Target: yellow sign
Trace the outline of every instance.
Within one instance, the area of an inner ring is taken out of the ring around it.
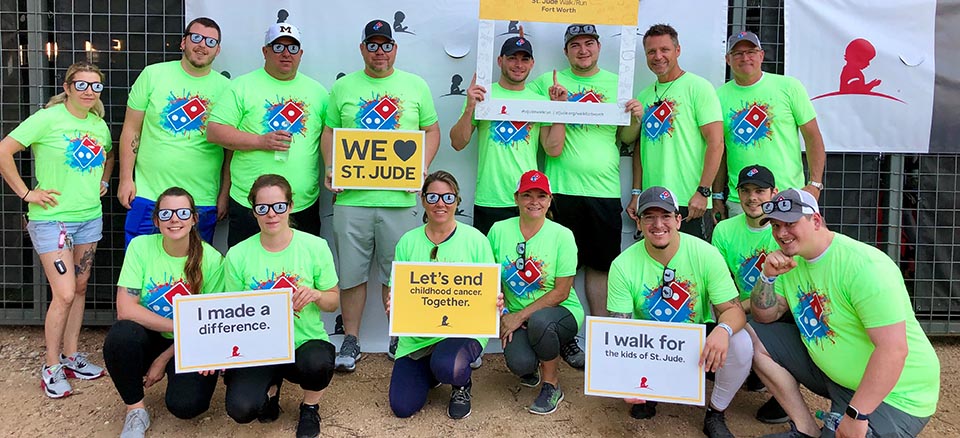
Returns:
[[[332,159],[332,184],[333,188],[404,190],[421,190],[425,165],[424,160],[425,135],[423,131],[334,129]]]
[[[496,307],[497,296],[500,292],[500,266],[496,264],[461,264],[394,262],[392,272],[392,289],[390,313],[390,336],[470,337],[499,337],[499,314]]]
[[[639,0],[480,0],[479,19],[484,20],[571,23],[579,23],[599,25],[610,25],[637,26],[638,20]]]

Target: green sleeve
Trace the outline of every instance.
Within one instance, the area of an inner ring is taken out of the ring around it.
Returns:
[[[789,97],[795,121],[798,126],[802,126],[816,118],[816,112],[805,88],[800,81],[793,78],[788,78],[791,84],[789,91]]]
[[[891,262],[880,261],[871,265],[863,264],[854,273],[852,269],[846,279],[840,279],[845,286],[842,290],[848,297],[853,308],[866,329],[881,327],[905,321],[906,317],[904,303],[901,298],[907,296],[903,278],[899,269]]]
[[[475,254],[479,254],[480,259],[476,261],[479,263],[497,263],[493,253],[492,248],[489,243],[485,238],[481,238],[475,243],[478,247],[475,252]],[[477,232],[482,237],[482,233]]]
[[[47,132],[47,128],[51,125],[48,123],[49,115],[52,115],[53,108],[48,109],[42,109],[30,116],[22,122],[12,131],[8,135],[26,148],[28,148],[33,144],[40,140]]]
[[[529,89],[538,94],[545,96],[549,96],[548,91],[549,86],[545,87],[543,84],[543,81],[547,74],[544,74],[534,80],[527,85]]]
[[[205,243],[204,244],[204,252],[203,269],[204,279],[201,293],[218,293],[224,291],[224,262],[223,258],[217,250]]]
[[[111,133],[109,127],[103,119],[100,119],[99,127],[101,139],[102,138],[105,140],[103,146],[104,149],[107,153],[113,149],[113,145]]]
[[[150,238],[144,236],[143,238],[139,237],[132,240],[125,253],[117,285],[129,289],[144,289],[143,278],[143,270],[144,266],[143,261],[143,254],[144,245]]]
[[[341,87],[337,82],[331,88],[326,104],[325,125],[333,129],[342,127],[341,121],[340,108],[339,104],[340,100],[339,96]]]
[[[558,225],[559,232],[557,236],[558,243],[557,245],[558,251],[556,261],[557,266],[556,271],[555,278],[567,277],[576,275],[578,256],[578,249],[572,232],[568,229]]]
[[[607,309],[610,312],[634,314],[634,303],[631,291],[627,281],[627,278],[619,262],[615,259],[609,271],[608,280],[608,286]]]
[[[727,258],[727,253],[726,253],[728,244],[725,239],[726,235],[724,231],[723,223],[722,221],[714,228],[714,232],[711,241],[711,243],[720,253],[725,262]],[[726,266],[726,263],[723,264]]]
[[[228,250],[224,263],[224,290],[230,292],[243,291],[247,289],[244,283],[242,268],[238,265],[241,261],[243,255],[239,253],[238,246]]]
[[[697,125],[701,127],[710,123],[722,121],[722,112],[720,103],[715,90],[706,80],[702,80],[695,91],[695,106]]]
[[[418,79],[421,83],[421,92],[419,114],[421,128],[433,125],[438,122],[438,116],[429,86],[422,79]]]
[[[707,290],[712,304],[717,305],[735,299],[739,299],[739,292],[735,285],[724,260],[719,251],[713,250],[709,246],[705,246],[706,251],[703,251],[703,256],[706,260],[702,264],[706,270],[705,275],[707,282]]]
[[[214,107],[209,121],[235,127],[240,126],[243,114],[243,101],[238,88],[243,86],[235,81],[229,90],[223,93],[221,98]]]
[[[128,95],[127,106],[132,109],[139,111],[145,111],[149,103],[151,89],[150,85],[153,82],[150,77],[153,69],[147,66],[140,74],[134,83]]]
[[[314,255],[317,266],[314,281],[317,290],[327,290],[336,286],[339,280],[335,269],[331,251],[327,242],[321,239],[321,244]]]

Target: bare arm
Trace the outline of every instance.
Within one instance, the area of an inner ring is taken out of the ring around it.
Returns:
[[[227,218],[229,211],[229,202],[230,198],[229,194],[232,183],[230,172],[230,164],[232,161],[233,151],[224,149],[224,158],[221,169],[221,184],[216,203],[217,211],[217,220],[219,221]]]
[[[758,279],[751,293],[750,304],[751,312],[755,320],[761,323],[771,323],[779,319],[787,310],[787,304],[785,298],[775,293],[773,285]]]
[[[424,171],[426,172],[429,168],[439,149],[440,137],[441,135],[438,121],[433,124],[425,127],[420,128],[425,131],[425,167]]]
[[[17,196],[22,199],[30,189],[20,175],[13,157],[13,155],[26,149],[25,147],[16,140],[9,136],[0,140],[0,174],[4,180]]]
[[[504,346],[511,341],[513,332],[519,328],[530,318],[532,314],[539,310],[550,307],[556,307],[568,297],[574,281],[574,276],[556,278],[554,288],[518,312],[510,313],[506,314],[501,317],[501,341]]]
[[[449,134],[451,141],[451,146],[458,151],[462,150],[468,145],[473,132],[475,128],[472,123],[476,104],[484,99],[487,91],[482,87],[476,85],[476,75],[474,75],[470,85],[466,91],[466,100],[464,110],[460,117],[451,129]]]
[[[323,291],[305,287],[300,287],[295,290],[293,294],[292,301],[293,307],[295,311],[299,311],[308,304],[312,302],[316,304],[323,312],[332,312],[337,310],[339,306],[339,289],[336,285],[331,288]]]
[[[632,189],[642,189],[642,167],[640,151],[640,142],[636,142],[632,155]],[[626,208],[629,217],[636,220],[636,210],[638,198],[639,196],[631,193],[630,201]]]
[[[866,329],[867,333],[875,347],[867,363],[861,383],[849,403],[863,413],[871,413],[881,404],[883,400],[892,390],[901,376],[908,351],[906,335],[905,322],[901,321],[887,326]]]
[[[148,329],[159,332],[173,332],[173,319],[165,318],[140,305],[140,290],[118,286],[117,299],[117,320],[129,320],[137,323]]]
[[[209,122],[207,128],[207,137],[208,141],[220,145],[226,149],[237,151],[262,150],[273,151],[285,151],[289,149],[292,139],[292,135],[286,131],[279,130],[260,135],[241,131],[235,127],[214,122]]]
[[[111,179],[113,170],[115,163],[115,154],[114,150],[110,150],[106,155],[103,167],[103,173],[101,178],[101,182],[105,182],[109,185],[109,180]],[[104,189],[101,193],[106,192],[102,184],[101,185],[101,189]]]
[[[724,151],[723,134],[723,127],[722,122],[718,121],[701,126],[700,129],[702,135],[706,141],[707,147],[704,158],[704,165],[701,173],[700,186],[712,186],[718,172]]]
[[[726,152],[725,149],[721,155],[720,163],[712,185],[712,193],[723,193],[728,183],[728,170],[726,160]],[[726,206],[723,200],[712,199],[713,210],[721,215],[720,220],[727,218]]]
[[[136,195],[136,188],[133,177],[137,155],[139,151],[142,128],[145,115],[143,111],[134,110],[127,106],[120,138],[119,147],[120,166],[119,183],[117,194],[120,203],[127,209],[131,208],[130,204]]]
[[[825,147],[821,133],[818,126],[816,118],[815,118],[805,124],[800,126],[800,131],[804,139],[809,175],[809,180],[823,183],[826,156],[825,155]],[[819,198],[820,190],[815,187],[809,185],[803,188],[817,198]]]
[[[546,154],[552,157],[559,157],[562,153],[565,142],[565,124],[561,123],[554,123],[550,126],[541,126],[540,133],[540,142]]]
[[[609,316],[613,318],[628,319],[632,319],[632,314],[623,312],[609,312]]]

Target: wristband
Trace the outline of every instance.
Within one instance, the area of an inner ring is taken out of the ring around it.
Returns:
[[[24,202],[26,197],[32,190],[33,189],[28,189],[28,190],[21,198]]]
[[[775,281],[777,277],[776,275],[769,277],[764,274],[761,273],[760,276],[761,281],[764,283],[772,285]]]
[[[722,192],[720,193],[712,193],[712,194],[711,198],[715,200],[725,201],[724,195]]]
[[[807,184],[816,188],[819,190],[823,190],[824,189],[824,185],[822,183],[815,181],[812,180],[807,182]]]
[[[733,332],[732,327],[725,323],[720,323],[715,327],[724,329],[728,334],[731,338],[733,336]]]
[[[633,196],[637,196],[641,194],[642,192],[642,190],[637,188],[633,188],[631,191],[631,195]]]
[[[100,183],[102,187],[107,188],[109,188],[109,183],[106,181],[101,181]]]

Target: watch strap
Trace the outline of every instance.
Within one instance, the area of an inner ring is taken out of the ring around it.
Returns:
[[[853,406],[848,404],[848,405],[845,411],[845,414],[852,419],[860,421],[864,421],[869,419],[869,414],[862,414],[858,409]]]

